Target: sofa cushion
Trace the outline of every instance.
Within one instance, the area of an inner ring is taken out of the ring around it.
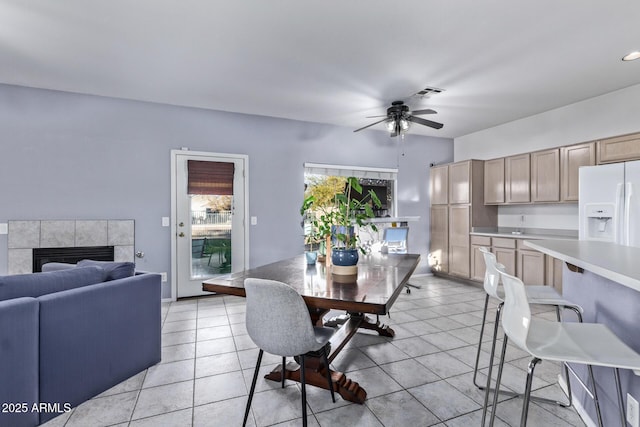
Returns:
[[[53,262],[49,262],[42,265],[41,270],[43,272],[47,272],[54,271],[63,270],[76,267],[76,264],[67,263]]]
[[[77,263],[77,267],[96,266],[101,267],[105,272],[105,281],[114,280],[133,276],[135,272],[135,264],[131,262],[122,262],[100,261],[90,260],[82,260]]]
[[[97,266],[89,266],[91,267],[75,268],[57,271],[37,273],[4,276],[0,276],[0,301],[21,297],[38,297],[43,295],[93,284],[103,282],[105,274],[104,270]]]

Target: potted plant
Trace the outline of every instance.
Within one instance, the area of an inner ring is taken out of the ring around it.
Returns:
[[[356,226],[360,228],[368,227],[377,232],[375,224],[366,221],[375,216],[372,207],[381,208],[381,202],[373,190],[362,196],[362,187],[356,177],[348,177],[344,192],[335,196],[336,206],[332,236],[334,237],[334,248],[332,248],[332,264],[340,266],[349,266],[356,265],[359,257],[358,252],[365,254],[365,250],[361,247],[359,238],[355,231]]]
[[[319,206],[316,213],[311,214],[311,208],[316,201],[315,196],[311,195],[305,198],[300,211],[303,216],[316,232],[316,237],[327,239],[327,258],[331,257],[331,261],[334,265],[343,266],[356,266],[358,259],[358,252],[367,253],[360,245],[360,241],[355,231],[355,227],[368,227],[377,232],[375,224],[365,221],[374,217],[373,206],[380,209],[381,203],[375,192],[371,190],[363,196],[362,187],[356,177],[348,177],[343,192],[335,194],[332,206]]]

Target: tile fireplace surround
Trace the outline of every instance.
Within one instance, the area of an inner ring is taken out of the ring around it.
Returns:
[[[134,220],[14,220],[8,222],[8,274],[32,273],[33,257],[33,248],[40,248],[80,247],[89,246],[114,246],[114,261],[134,261]]]

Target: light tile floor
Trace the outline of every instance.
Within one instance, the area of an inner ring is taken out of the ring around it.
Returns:
[[[358,333],[332,363],[333,368],[346,372],[349,378],[358,382],[368,392],[365,404],[352,404],[337,396],[337,403],[332,403],[328,391],[307,386],[310,426],[450,426],[479,426],[484,395],[472,385],[472,371],[481,322],[484,293],[481,288],[429,276],[412,277],[411,283],[423,285],[409,294],[403,292],[392,308],[391,316],[380,319],[395,329],[396,337],[390,340],[370,333]],[[151,426],[240,426],[258,352],[247,334],[244,323],[245,303],[243,298],[218,295],[163,304],[163,335],[162,362],[137,375],[47,423],[46,427]],[[281,361],[277,356],[265,354],[248,425],[255,426],[301,426],[300,392],[299,385],[290,381],[284,390],[278,384],[261,378]],[[585,426],[575,410],[547,404],[531,403],[529,426]],[[502,384],[513,390],[523,391],[529,357],[514,347],[509,347]],[[565,398],[556,383],[560,365],[544,362],[536,369],[535,395],[557,398]],[[499,426],[518,426],[522,401],[518,398],[502,398],[497,414]],[[486,373],[492,324],[485,331],[481,366]],[[537,314],[555,320],[555,312],[538,310]],[[478,380],[484,383],[486,376],[480,375]],[[488,316],[492,318],[496,315],[493,309]]]

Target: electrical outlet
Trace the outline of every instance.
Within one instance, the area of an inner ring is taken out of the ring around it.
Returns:
[[[640,413],[638,401],[632,397],[628,392],[627,395],[626,418],[631,427],[639,427],[640,417]]]
[[[160,273],[161,275],[161,282],[167,282],[167,273],[165,272]]]

